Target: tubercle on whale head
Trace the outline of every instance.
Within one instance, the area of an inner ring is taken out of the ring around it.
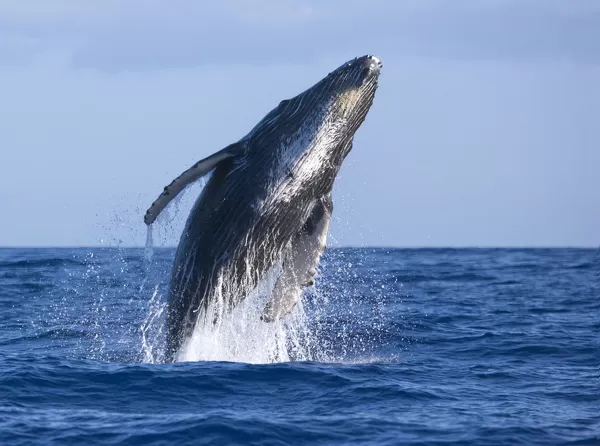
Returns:
[[[366,56],[357,57],[343,64],[335,70],[329,73],[328,76],[334,76],[346,71],[357,70],[361,70],[364,77],[366,78],[370,76],[378,76],[380,73],[383,65],[380,59],[373,55],[364,55]]]

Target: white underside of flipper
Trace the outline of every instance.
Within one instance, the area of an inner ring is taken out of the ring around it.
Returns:
[[[301,297],[303,288],[314,284],[314,277],[316,273],[320,258],[325,249],[328,230],[330,225],[332,209],[331,198],[327,196],[322,198],[316,205],[311,216],[302,231],[293,238],[290,247],[284,252],[282,270],[274,287],[271,298],[266,305],[262,317],[265,322],[272,322],[290,313]]]

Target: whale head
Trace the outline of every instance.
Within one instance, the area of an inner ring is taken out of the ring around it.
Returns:
[[[329,150],[334,146],[343,146],[351,142],[353,135],[364,120],[373,102],[382,66],[381,61],[376,56],[366,55],[349,61],[340,66],[310,88],[292,98],[283,100],[256,125],[246,137],[253,145],[263,150],[268,147],[286,150],[301,148],[304,152],[315,148]]]

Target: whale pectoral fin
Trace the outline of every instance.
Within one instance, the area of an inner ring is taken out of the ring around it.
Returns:
[[[245,143],[241,142],[237,142],[199,161],[170,183],[148,209],[144,217],[144,222],[148,225],[152,224],[165,207],[187,186],[210,172],[222,161],[230,158],[243,155],[246,147]]]
[[[302,293],[302,288],[313,285],[320,258],[326,248],[326,239],[332,215],[333,205],[330,193],[320,199],[313,209],[312,213],[300,232],[293,239],[290,247],[284,254],[282,270],[275,285],[271,298],[266,305],[261,319],[269,323],[288,314],[298,302]]]

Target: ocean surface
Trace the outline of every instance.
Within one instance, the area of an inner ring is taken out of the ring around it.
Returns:
[[[600,445],[600,253],[595,249],[328,249],[316,286],[307,292],[302,303],[285,321],[265,325],[258,318],[268,292],[259,290],[216,332],[198,332],[186,362],[163,364],[164,303],[173,249],[77,249],[0,249],[0,445],[91,445],[102,444],[157,445],[243,444],[270,445],[297,444],[452,445]]]

